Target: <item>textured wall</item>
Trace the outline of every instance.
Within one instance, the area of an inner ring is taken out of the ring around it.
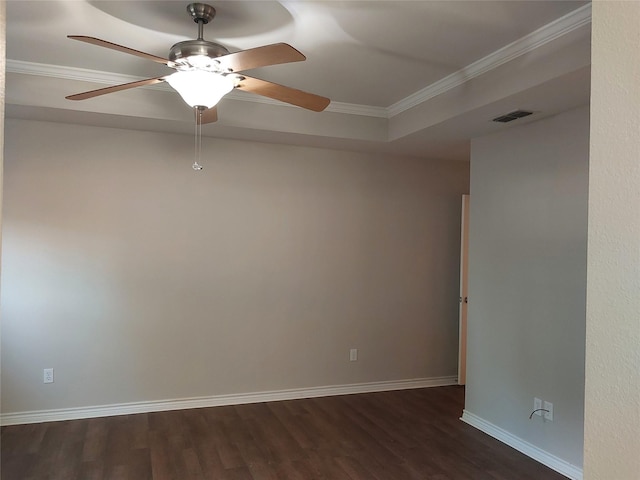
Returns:
[[[589,110],[583,108],[519,127],[507,127],[505,132],[471,141],[471,169],[467,385],[465,410],[573,465],[582,466],[586,268]],[[535,396],[554,403],[554,422],[543,423],[540,417],[529,418]]]
[[[10,412],[442,376],[456,375],[460,197],[468,188],[468,165],[289,146],[205,139],[202,173],[192,171],[192,137],[69,125],[10,120],[7,124],[3,277],[2,409]],[[43,386],[42,368],[55,367],[56,383]],[[359,348],[358,362],[348,362],[349,347]]]
[[[592,88],[591,109],[592,118],[589,181],[589,228],[585,415],[585,455],[584,472],[586,480],[637,480],[640,476],[640,162],[640,2],[599,2],[593,4]]]
[[[0,225],[2,220],[3,177],[4,155],[4,148],[5,96],[5,82],[6,50],[6,2],[0,2]],[[2,237],[2,233],[0,228],[0,241]],[[0,322],[2,320],[0,312]]]
[[[2,204],[2,171],[4,147],[4,122],[5,100],[5,81],[6,73],[5,69],[6,63],[6,2],[0,2],[0,208]],[[0,221],[1,219],[1,207],[0,209]]]

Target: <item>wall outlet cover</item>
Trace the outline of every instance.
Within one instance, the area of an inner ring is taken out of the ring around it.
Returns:
[[[553,403],[546,401],[544,401],[543,408],[548,411],[543,412],[545,420],[549,421],[553,421]]]
[[[536,416],[542,416],[542,412],[543,413],[540,409],[542,409],[542,401],[540,398],[534,397],[534,404],[533,408]]]

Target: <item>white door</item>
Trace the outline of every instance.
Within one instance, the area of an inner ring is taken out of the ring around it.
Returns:
[[[466,359],[467,337],[467,320],[468,298],[468,250],[469,228],[469,195],[462,195],[461,233],[460,276],[460,296],[459,319],[459,349],[458,372],[458,385],[466,385]]]

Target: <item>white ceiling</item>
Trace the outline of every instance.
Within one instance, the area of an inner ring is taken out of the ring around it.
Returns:
[[[251,71],[251,75],[332,98],[332,103],[325,112],[315,114],[242,92],[234,92],[219,103],[219,122],[206,127],[205,135],[253,140],[394,153],[461,160],[468,158],[468,138],[539,119],[589,102],[590,5],[582,1],[210,1],[217,11],[216,19],[205,27],[205,38],[223,44],[233,51],[279,42],[288,42],[306,55],[306,62],[273,66]],[[196,37],[197,28],[186,12],[187,1],[111,1],[59,0],[37,1],[11,0],[7,1],[7,116],[172,132],[192,132],[190,109],[165,85],[120,92],[80,102],[64,100],[65,95],[171,72],[167,67],[129,55],[67,39],[66,35],[90,35],[165,58],[172,44]],[[508,125],[492,123],[490,118],[520,108],[532,109],[536,114]]]

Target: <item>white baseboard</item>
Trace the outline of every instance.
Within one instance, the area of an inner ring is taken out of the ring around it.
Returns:
[[[143,402],[137,402],[87,407],[5,413],[0,415],[0,425],[4,426],[11,425],[48,422],[153,412],[208,407],[266,402],[340,395],[364,393],[453,385],[457,385],[457,377],[453,376],[426,378],[392,381],[365,383],[273,391],[223,395]]]
[[[502,428],[498,427],[476,415],[464,409],[461,420],[470,425],[504,443],[572,480],[583,480],[583,470],[515,436]]]

